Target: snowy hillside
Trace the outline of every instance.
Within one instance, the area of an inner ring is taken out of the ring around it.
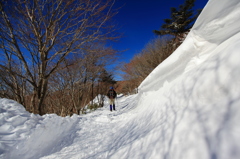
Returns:
[[[109,112],[107,104],[102,108],[92,113],[82,116],[75,116],[63,118],[53,114],[42,116],[34,115],[26,112],[22,106],[13,101],[5,99],[0,99],[0,159],[33,159],[37,158],[46,159],[103,159],[107,158],[116,159],[240,159],[240,153],[240,68],[240,0],[210,0],[182,45],[166,60],[155,69],[142,83],[139,88],[139,94],[131,96],[117,98],[117,111]]]

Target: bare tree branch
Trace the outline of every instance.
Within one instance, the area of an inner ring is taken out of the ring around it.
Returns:
[[[10,61],[10,55],[12,60],[19,60],[24,70],[20,71],[16,71],[7,65],[0,64],[0,67],[8,70],[8,73],[26,80],[31,84],[32,88],[29,88],[33,91],[32,106],[38,108],[38,113],[43,114],[44,102],[47,93],[48,85],[48,81],[50,77],[60,66],[63,61],[72,53],[77,53],[92,42],[103,41],[116,38],[117,37],[113,34],[114,26],[109,23],[110,20],[115,14],[113,7],[115,0],[28,0],[13,0],[0,2],[0,10],[1,14],[0,19],[1,25],[0,23],[1,54],[6,53],[6,59]]]

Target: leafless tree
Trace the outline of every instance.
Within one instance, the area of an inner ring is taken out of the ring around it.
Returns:
[[[85,45],[96,41],[101,41],[115,38],[116,36],[112,34],[114,30],[114,26],[109,24],[110,20],[115,13],[112,8],[114,4],[114,0],[27,0],[17,0],[7,1],[1,0],[0,5],[0,10],[1,14],[0,19],[0,26],[1,54],[2,60],[8,61],[8,63],[12,63],[15,61],[19,61],[21,71],[15,71],[12,66],[0,63],[0,68],[15,77],[20,78],[28,83],[31,87],[31,107],[34,108],[33,112],[35,113],[44,114],[44,102],[46,95],[50,76],[58,69],[69,54],[76,53],[87,46]]]
[[[113,61],[116,53],[113,49],[107,48],[102,45],[95,43],[85,49],[87,50],[82,50],[82,53],[77,54],[73,54],[71,58],[65,59],[57,71],[50,77],[49,82],[49,87],[48,94],[46,98],[46,103],[51,106],[46,111],[49,113],[55,113],[63,116],[75,114],[78,114],[83,111],[84,107],[99,93],[103,93],[98,90],[102,90],[103,84],[99,85],[98,80],[107,65],[112,63],[108,61]]]
[[[136,89],[143,80],[162,62],[168,57],[169,57],[176,48],[171,45],[172,44],[170,40],[169,39],[161,38],[156,38],[149,42],[146,46],[140,53],[136,54],[130,62],[126,64],[122,67],[122,71],[126,73],[124,75],[123,77],[126,82],[124,84],[124,92],[129,91],[127,92],[131,92]]]

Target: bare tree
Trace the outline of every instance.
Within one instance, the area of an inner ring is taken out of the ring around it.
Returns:
[[[94,43],[89,46],[79,54],[73,54],[71,58],[65,59],[57,71],[50,77],[49,81],[49,85],[48,94],[45,102],[51,107],[44,109],[49,113],[55,113],[63,116],[75,114],[78,114],[83,111],[85,106],[100,92],[97,90],[102,90],[102,83],[101,86],[98,82],[100,77],[105,70],[105,67],[112,63],[108,61],[114,62],[114,58],[116,53],[113,49],[104,47],[104,45]]]
[[[136,89],[143,80],[162,62],[169,56],[171,55],[175,48],[173,47],[172,46],[169,40],[170,39],[162,38],[156,38],[149,42],[146,46],[140,53],[135,55],[133,59],[122,67],[122,71],[126,73],[124,75],[123,77],[126,82],[124,84],[124,92],[131,92]]]
[[[109,25],[109,21],[114,15],[113,9],[114,1],[110,0],[28,0],[14,0],[10,1],[0,1],[0,10],[1,14],[0,19],[1,25],[0,23],[1,55],[3,60],[12,61],[20,61],[21,67],[23,70],[17,72],[8,65],[0,64],[0,67],[8,72],[8,73],[23,79],[27,81],[31,86],[30,90],[32,90],[31,106],[34,108],[34,113],[44,114],[44,102],[47,92],[49,77],[62,65],[60,65],[70,53],[77,53],[89,43],[95,41],[99,41],[116,38],[113,34],[114,29],[114,25]]]

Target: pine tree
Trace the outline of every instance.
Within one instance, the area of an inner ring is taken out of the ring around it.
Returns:
[[[183,38],[185,33],[189,32],[189,31],[193,25],[193,23],[196,19],[199,14],[200,13],[194,13],[194,10],[192,9],[194,5],[195,0],[187,0],[183,3],[185,4],[180,5],[179,8],[171,8],[171,19],[164,19],[164,23],[165,22],[161,27],[160,30],[154,30],[154,33],[157,35],[173,35],[179,42]]]
[[[114,78],[112,74],[108,72],[104,69],[101,73],[99,77],[99,81],[105,83],[112,85],[116,83],[116,80],[115,82]]]

